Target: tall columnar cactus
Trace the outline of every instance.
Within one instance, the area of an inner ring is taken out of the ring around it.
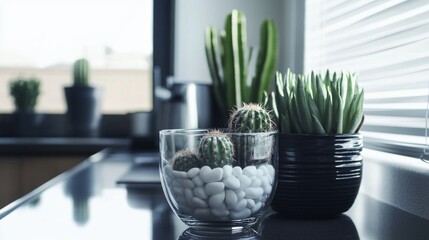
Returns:
[[[178,152],[177,152],[173,160],[173,169],[177,171],[186,171],[186,172],[195,167],[201,168],[202,164],[198,156],[189,150],[182,150]]]
[[[74,85],[77,86],[88,86],[89,78],[89,62],[85,59],[80,59],[76,61],[75,62],[73,66],[73,71]]]
[[[238,107],[231,115],[229,121],[229,128],[232,132],[239,133],[257,133],[270,132],[274,130],[274,125],[269,113],[265,108],[257,104],[244,104],[242,107]],[[269,135],[259,134],[244,134],[242,135],[234,135],[233,139],[235,150],[235,156],[240,162],[244,162],[248,165],[255,165],[267,162],[270,160],[273,147],[273,143]]]
[[[245,104],[241,107],[239,107],[231,114],[229,122],[229,127],[233,132],[242,133],[268,132],[273,131],[274,127],[273,122],[271,119],[269,112],[260,105],[256,104]]]
[[[200,157],[204,164],[210,166],[211,168],[222,167],[225,165],[230,165],[234,162],[233,155],[233,145],[229,137],[224,133],[215,130],[208,133],[201,139],[199,147],[199,151]]]
[[[260,33],[260,43],[255,72],[255,76],[248,81],[248,67],[252,57],[252,49],[247,49],[246,17],[241,11],[233,10],[226,18],[224,30],[220,32],[219,37],[216,29],[212,27],[206,28],[205,35],[205,47],[207,60],[213,84],[213,91],[219,105],[225,114],[235,106],[240,106],[244,103],[262,103],[264,91],[268,91],[269,86],[274,74],[278,56],[278,36],[276,26],[272,20],[266,20],[261,24]]]
[[[276,90],[270,94],[266,100],[267,104],[273,111],[279,126],[281,132],[286,133],[336,134],[352,134],[358,132],[364,120],[363,111],[364,90],[358,87],[356,74],[346,73],[336,73],[330,74],[328,70],[325,75],[312,73],[305,75],[299,75],[297,76],[289,70],[284,77],[278,72],[276,76]]]

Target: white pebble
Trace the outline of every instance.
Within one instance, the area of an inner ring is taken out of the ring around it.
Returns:
[[[173,193],[177,196],[178,195],[182,195],[184,191],[184,188],[182,187],[173,187]]]
[[[173,176],[177,178],[187,178],[188,174],[187,176],[187,172],[179,171],[177,171],[173,170]]]
[[[237,204],[238,200],[237,196],[235,192],[231,190],[226,190],[226,194],[225,201],[226,204],[228,209],[234,209]]]
[[[234,167],[232,170],[232,174],[237,177],[241,176],[242,174],[242,169],[238,166]]]
[[[241,191],[237,193],[237,197],[239,201],[245,197],[245,192],[243,191]]]
[[[208,174],[211,170],[212,169],[208,166],[203,166],[200,170],[199,174],[200,176]]]
[[[204,188],[201,186],[197,187],[196,186],[193,190],[194,195],[199,198],[202,199],[207,199],[208,197],[206,193],[205,192]]]
[[[191,181],[193,180],[187,179],[183,179],[182,182],[184,187],[189,189],[193,189],[195,186],[195,184]]]
[[[192,200],[193,206],[199,208],[205,208],[209,206],[207,205],[206,201],[203,200],[199,198],[195,197],[193,197]]]
[[[223,168],[223,179],[225,179],[229,177],[232,173],[232,166],[228,165],[225,165]]]
[[[203,186],[204,184],[203,180],[199,177],[201,176],[195,176],[192,180],[195,185],[198,186]]]
[[[222,192],[211,196],[209,199],[209,205],[211,208],[215,208],[220,207],[225,199],[225,191],[222,191]]]
[[[198,208],[194,211],[193,215],[196,219],[203,220],[212,220],[212,215],[210,211],[210,209],[206,208]]]
[[[261,202],[263,203],[264,206],[264,202],[265,203],[267,199],[267,195],[263,195],[261,198]]]
[[[200,169],[198,168],[193,168],[191,169],[187,172],[188,178],[192,178],[196,176],[200,171]]]
[[[173,182],[173,186],[178,187],[184,187],[184,185],[182,179],[178,178],[180,179],[175,179]]]
[[[227,188],[231,189],[236,190],[240,188],[240,182],[236,177],[231,175],[231,176],[226,179],[223,180],[223,182]]]
[[[269,185],[267,186],[262,190],[264,190],[264,194],[269,195],[271,193],[272,189],[273,188]]]
[[[247,200],[245,199],[243,199],[239,201],[236,205],[234,209],[234,210],[239,211],[240,211],[245,208],[246,208],[247,204]]]
[[[172,178],[174,177],[173,174],[173,169],[171,165],[166,165],[164,168],[164,173],[165,171],[166,175]]]
[[[180,195],[175,198],[177,199],[175,199],[179,206],[188,206],[188,204],[186,198],[182,195]]]
[[[215,209],[211,209],[211,212],[214,216],[219,217],[225,217],[229,215],[229,210],[224,208],[213,208]]]
[[[248,187],[251,183],[251,179],[249,178],[245,175],[240,175],[238,178],[240,182],[240,189],[244,189]]]
[[[276,177],[275,176],[275,170],[273,166],[271,165],[267,165],[267,168],[269,173],[272,178]]]
[[[184,205],[182,205],[181,204],[180,209],[179,211],[187,215],[192,215],[194,210],[194,208]]]
[[[258,168],[257,173],[256,175],[259,177],[262,177],[264,174],[264,172],[260,169],[259,170]]]
[[[254,176],[251,178],[251,182],[250,187],[257,187],[261,186],[262,181],[258,178],[258,177]]]
[[[246,199],[247,201],[247,208],[252,209],[255,205],[255,201],[252,199]]]
[[[251,198],[256,199],[262,196],[263,192],[264,192],[262,188],[258,187],[251,187],[244,189],[244,190],[246,198]]]
[[[223,191],[225,186],[224,183],[220,182],[212,182],[205,185],[205,191],[207,195],[212,195],[217,194]]]
[[[259,171],[260,169],[263,173],[263,175],[268,175],[269,173],[268,169],[267,169],[266,165],[260,165],[258,169]]]
[[[261,179],[261,187],[264,188],[265,188],[265,187],[270,185],[269,182],[269,177],[267,176],[263,176],[259,179]]]
[[[191,204],[192,204],[192,198],[194,197],[193,194],[192,190],[190,189],[186,189],[184,190],[185,196],[185,197],[188,203]]]
[[[255,176],[257,174],[257,170],[255,166],[248,166],[243,169],[243,173],[249,177]]]
[[[234,220],[237,219],[241,219],[249,217],[251,214],[251,210],[247,208],[244,208],[244,209],[237,211],[231,211],[230,214],[230,218]]]
[[[258,211],[262,206],[262,204],[263,203],[259,202],[255,204],[253,208],[251,208],[251,212],[254,213]]]
[[[201,179],[206,183],[217,182],[221,180],[222,180],[223,174],[223,169],[221,168],[215,168],[210,171],[206,172],[208,173],[203,174],[202,170],[200,173],[200,175]]]

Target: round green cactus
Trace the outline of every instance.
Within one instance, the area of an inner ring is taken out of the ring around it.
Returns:
[[[273,147],[273,143],[270,135],[258,134],[244,134],[242,135],[234,135],[233,139],[235,152],[235,158],[246,165],[257,165],[268,162],[270,160]],[[232,132],[239,133],[261,133],[274,131],[275,127],[268,111],[258,104],[244,104],[243,106],[236,109],[236,111],[231,114],[229,122],[229,127]]]
[[[201,167],[201,162],[197,155],[193,153],[189,150],[182,150],[178,152],[177,152],[174,158],[173,163],[173,169],[177,171],[184,171],[186,172],[195,167]]]
[[[233,132],[244,133],[267,132],[274,131],[274,125],[272,120],[271,120],[269,112],[258,104],[244,104],[243,106],[236,109],[236,111],[231,114],[229,122],[229,127]]]
[[[199,146],[199,150],[200,156],[203,161],[205,165],[212,167],[210,168],[222,167],[225,165],[232,165],[233,161],[234,161],[233,156],[234,154],[233,145],[230,139],[226,134],[216,130],[208,133],[204,136],[202,138]]]

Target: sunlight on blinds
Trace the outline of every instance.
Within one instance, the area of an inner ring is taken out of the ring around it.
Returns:
[[[322,71],[328,68],[335,70],[350,70],[358,73],[360,85],[365,88],[366,96],[364,106],[366,119],[362,132],[365,137],[366,146],[385,151],[417,157],[422,154],[425,143],[425,118],[428,94],[429,68],[429,1],[419,0],[365,0],[355,1],[333,0],[321,0],[319,1],[306,1],[305,58],[304,67],[306,71],[314,70]]]

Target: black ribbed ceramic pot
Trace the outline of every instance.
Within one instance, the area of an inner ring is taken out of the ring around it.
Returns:
[[[299,218],[323,218],[336,216],[346,211],[352,206],[357,195],[360,186],[362,174],[362,159],[361,152],[363,144],[362,134],[324,135],[288,134],[279,134],[279,145],[278,184],[272,204],[272,208],[277,212],[288,217]]]

